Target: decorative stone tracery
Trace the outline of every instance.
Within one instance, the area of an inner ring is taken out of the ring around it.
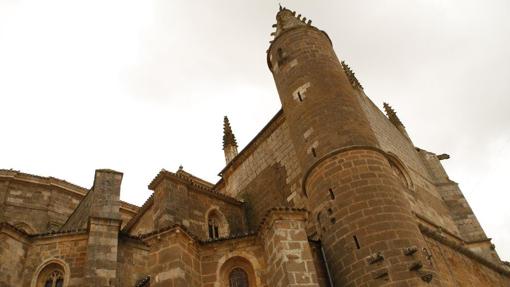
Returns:
[[[70,271],[69,267],[66,262],[60,259],[54,258],[46,261],[41,264],[36,270],[32,279],[30,287],[66,287],[69,283]]]

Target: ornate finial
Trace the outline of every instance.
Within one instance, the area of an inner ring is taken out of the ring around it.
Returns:
[[[363,89],[363,87],[359,82],[355,75],[355,74],[351,69],[345,62],[346,61],[342,61],[341,63],[344,70],[351,84],[354,88],[358,88]]]
[[[400,126],[404,127],[404,126],[398,117],[396,113],[392,107],[387,103],[383,103],[384,109],[389,120],[396,126]]]
[[[182,163],[179,167],[179,171],[182,171],[183,169]]]
[[[223,145],[224,149],[228,146],[233,146],[237,147],[237,143],[235,137],[233,133],[227,116],[225,116],[224,119],[224,128]]]

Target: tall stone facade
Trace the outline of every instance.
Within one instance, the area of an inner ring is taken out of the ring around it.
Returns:
[[[175,172],[161,170],[148,186],[152,194],[141,207],[119,201],[123,174],[110,170],[96,170],[93,187],[86,189],[58,179],[41,177],[11,170],[0,170],[0,286],[200,286],[204,287],[251,286],[321,286],[510,286],[510,265],[501,261],[455,182],[450,179],[440,163],[449,156],[423,150],[414,145],[393,108],[384,103],[385,115],[367,97],[351,69],[337,57],[327,34],[293,11],[281,7],[277,15],[273,40],[267,52],[267,63],[275,81],[282,108],[247,146],[238,152],[235,137],[229,122],[225,116],[223,142],[226,164],[217,183],[209,183],[180,168]]]

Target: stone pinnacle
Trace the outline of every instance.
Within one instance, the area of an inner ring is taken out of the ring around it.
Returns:
[[[237,147],[237,143],[234,135],[231,128],[228,117],[226,115],[224,118],[224,128],[223,143],[223,147],[224,149],[229,146],[233,146]]]

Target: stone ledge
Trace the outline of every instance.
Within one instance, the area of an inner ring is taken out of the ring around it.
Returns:
[[[422,224],[418,224],[419,228],[422,233],[427,236],[453,249],[454,250],[459,252],[468,257],[505,276],[510,277],[510,270],[508,270],[504,267],[492,262],[477,254],[460,244],[440,234],[436,231]]]
[[[308,211],[304,208],[282,207],[276,207],[268,210],[259,225],[257,232],[261,236],[267,229],[271,227],[275,220],[280,220],[287,219],[303,221],[307,220]]]

